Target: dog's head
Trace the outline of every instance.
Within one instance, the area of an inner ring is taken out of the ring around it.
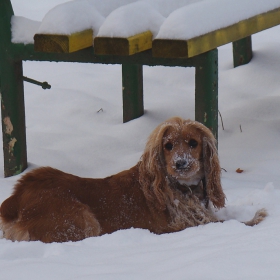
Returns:
[[[215,207],[220,208],[224,206],[225,202],[225,196],[222,189],[220,181],[220,168],[216,146],[216,141],[211,131],[199,122],[184,120],[178,117],[174,117],[161,124],[153,131],[148,140],[140,165],[140,180],[145,194],[150,198],[156,197],[159,203],[163,206],[166,202],[166,197],[170,192],[169,183],[174,180],[183,185],[189,186],[199,184],[201,180],[205,180],[207,195]]]

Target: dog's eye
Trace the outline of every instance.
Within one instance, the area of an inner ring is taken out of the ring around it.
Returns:
[[[192,149],[193,148],[197,147],[198,143],[196,140],[192,139],[189,140],[189,145]]]
[[[169,142],[167,143],[166,143],[164,147],[165,147],[166,150],[171,151],[173,148],[173,144]]]

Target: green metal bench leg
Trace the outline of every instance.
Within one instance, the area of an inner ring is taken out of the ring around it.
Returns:
[[[214,50],[207,52],[196,57],[195,87],[195,119],[210,128],[217,140],[218,138],[218,50],[214,48]]]
[[[4,173],[5,177],[11,176],[21,173],[27,166],[26,138],[25,123],[24,93],[23,86],[22,61],[14,61],[11,49],[11,29],[10,22],[13,12],[11,4],[9,0],[1,0],[0,5],[0,79],[1,101],[2,123],[4,157]]]
[[[246,64],[250,62],[253,56],[252,47],[252,43],[251,36],[249,36],[239,40],[232,43],[233,47],[233,53],[234,67],[237,67]]]
[[[139,117],[143,115],[144,111],[143,98],[143,70],[142,65],[128,64],[122,64],[122,76],[123,98],[123,122],[127,122],[131,120]]]

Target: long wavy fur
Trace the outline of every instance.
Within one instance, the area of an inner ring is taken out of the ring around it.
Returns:
[[[83,178],[48,167],[35,169],[22,176],[15,186],[12,195],[3,202],[0,208],[0,228],[3,232],[3,236],[8,239],[22,241],[62,242],[79,240],[92,236],[108,234],[121,229],[136,228],[143,228],[159,234],[178,231],[190,227],[219,221],[212,213],[212,208],[203,203],[202,181],[206,184],[205,188],[209,199],[214,207],[220,208],[225,206],[225,196],[221,187],[220,176],[221,169],[218,158],[215,139],[210,130],[200,123],[175,117],[166,121],[155,129],[150,136],[143,154],[138,164],[129,169],[108,177],[100,179],[92,178]],[[265,209],[260,209],[252,220],[244,224],[252,226],[258,224],[267,214]],[[181,168],[177,163],[185,161],[183,157],[187,158]],[[170,150],[167,144],[172,144]]]
[[[142,188],[146,197],[155,204],[156,207],[160,209],[165,209],[169,202],[174,200],[174,193],[169,186],[169,182],[165,168],[165,165],[163,153],[163,138],[167,130],[171,127],[179,132],[183,130],[184,126],[196,127],[203,137],[203,157],[207,194],[210,200],[217,209],[225,206],[225,196],[222,189],[220,179],[220,174],[221,170],[218,157],[216,145],[216,141],[210,130],[200,123],[198,122],[188,120],[184,120],[178,117],[176,117],[166,121],[155,129],[148,139],[146,146],[139,165],[140,176],[139,177]]]

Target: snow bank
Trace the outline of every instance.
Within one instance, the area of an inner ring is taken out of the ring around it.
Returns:
[[[106,19],[101,27],[99,31],[98,36],[102,37],[127,37],[131,36],[147,31],[151,31],[154,36],[158,33],[159,29],[165,18],[149,4],[141,1],[133,3],[121,7],[113,11]]]
[[[164,22],[156,38],[159,39],[178,39],[185,40],[202,35],[215,30],[231,25],[240,21],[254,16],[260,13],[263,13],[280,7],[280,1],[278,0],[255,1],[249,0],[206,0],[188,5],[173,12]]]
[[[64,34],[69,35],[69,34],[81,31],[88,29],[93,29],[95,34],[97,34],[99,29],[103,22],[104,18],[97,10],[90,0],[82,0],[78,1],[71,1],[64,4],[59,5],[50,10],[45,16],[39,28],[38,32],[44,34]]]

